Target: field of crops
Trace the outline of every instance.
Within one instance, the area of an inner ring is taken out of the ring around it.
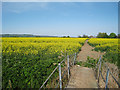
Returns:
[[[120,40],[116,39],[108,39],[98,38],[94,38],[89,40],[89,44],[92,46],[95,46],[95,49],[94,50],[103,52],[107,52],[106,53],[103,58],[104,60],[110,62],[110,63],[114,63],[116,65],[120,68],[120,59],[119,61],[120,55],[120,48],[119,50],[120,46],[120,42],[117,42]]]
[[[10,88],[8,87],[17,88],[39,88],[52,71],[55,67],[54,63],[58,63],[59,62],[63,59],[66,54],[70,55],[81,50],[81,47],[84,43],[86,39],[87,38],[2,38],[2,74],[3,80],[2,84],[3,88]]]

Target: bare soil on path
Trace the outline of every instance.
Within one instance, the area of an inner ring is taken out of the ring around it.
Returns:
[[[93,70],[89,68],[85,67],[81,67],[76,65],[73,69],[72,67],[71,73],[71,77],[68,85],[67,88],[97,88],[97,85]]]
[[[103,55],[104,53],[93,51],[91,50],[95,48],[91,46],[87,43],[88,41],[87,39],[81,49],[80,53],[78,55],[77,60],[80,61],[86,61],[88,56],[92,58],[97,59],[101,56],[99,55]]]
[[[78,66],[80,65],[76,65],[72,67],[71,71],[71,75],[67,88],[97,88],[97,85],[96,80],[94,75],[94,71],[90,68],[84,67]],[[87,42],[89,41],[87,39],[84,45],[83,45],[80,52],[77,57],[77,60],[80,61],[85,61],[87,60],[87,56],[91,57],[95,59],[99,58],[99,56],[104,54],[104,53],[93,51],[91,50],[94,49],[94,48],[90,46]]]

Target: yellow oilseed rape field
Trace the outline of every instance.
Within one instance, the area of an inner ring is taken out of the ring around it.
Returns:
[[[92,38],[94,39],[90,39],[89,42],[90,45],[95,47],[95,49],[93,50],[104,52],[106,52],[103,59],[106,61],[111,62],[109,63],[113,63],[119,67],[120,67],[120,59],[119,61],[120,55],[120,48],[119,50],[120,46],[120,43],[118,38],[116,39],[112,39],[98,38]]]
[[[2,38],[2,67],[3,73],[2,71],[3,80],[2,84],[3,88],[9,88],[11,83],[13,89],[14,88],[39,88],[49,75],[55,67],[56,66],[52,64],[54,63],[57,63],[61,61],[64,58],[65,54],[69,55],[80,51],[82,46],[87,38],[39,38],[35,37],[29,38],[14,38],[10,37],[12,38]]]

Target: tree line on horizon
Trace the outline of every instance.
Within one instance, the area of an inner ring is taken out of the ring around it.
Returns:
[[[100,32],[96,35],[98,36],[94,36],[90,35],[92,36],[85,35],[81,36],[77,36],[80,38],[120,38],[120,34],[116,35],[115,33],[110,33],[109,35],[106,33],[102,33]]]
[[[85,35],[81,36],[79,34],[78,38],[120,38],[120,34],[116,35],[115,33],[110,33],[109,35],[106,33],[102,33],[100,32],[96,35],[98,36],[91,36],[93,35],[89,36],[84,34]],[[0,37],[60,37],[58,36],[43,36],[39,35],[25,34],[1,34]],[[64,38],[70,38],[70,36],[61,36]]]

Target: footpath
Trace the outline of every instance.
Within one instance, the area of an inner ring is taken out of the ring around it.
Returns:
[[[98,88],[96,80],[94,75],[94,71],[90,68],[84,67],[78,66],[80,65],[74,65],[76,66],[72,67],[71,71],[71,75],[67,88]],[[88,42],[86,39],[86,41],[82,47],[80,52],[77,57],[77,61],[84,61],[84,62],[86,61],[88,56],[95,59],[99,58],[99,56],[104,54],[104,53],[93,51],[91,50],[95,48],[91,47],[87,42]]]

